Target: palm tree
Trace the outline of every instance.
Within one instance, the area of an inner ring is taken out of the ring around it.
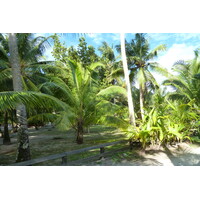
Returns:
[[[1,59],[0,62],[0,92],[5,91],[13,90],[11,89],[13,88],[12,84],[11,69],[6,66],[8,65],[4,65],[3,61]],[[3,140],[3,144],[6,145],[10,144],[10,137],[8,129],[8,125],[9,115],[10,111],[8,110],[4,110],[1,114],[2,118],[1,122],[4,126],[4,129],[2,134]]]
[[[121,40],[121,51],[123,66],[125,78],[126,85],[127,89],[128,105],[129,111],[129,115],[130,123],[134,125],[135,127],[136,123],[135,125],[135,120],[134,107],[132,97],[130,81],[129,76],[127,61],[126,56],[125,41],[124,34],[122,33],[120,34]]]
[[[136,33],[135,35],[135,39],[133,39],[130,43],[126,43],[127,60],[128,62],[130,72],[130,76],[131,82],[137,81],[139,85],[140,95],[140,106],[141,116],[143,120],[144,118],[144,113],[145,93],[147,92],[147,88],[149,84],[155,88],[158,87],[157,83],[150,71],[153,70],[162,71],[162,70],[156,62],[152,62],[153,59],[157,56],[159,51],[163,51],[166,49],[165,45],[160,45],[151,51],[150,50],[150,46],[148,41],[145,37],[145,33]],[[117,50],[119,51],[121,46],[117,46]]]
[[[5,92],[0,92],[0,112],[6,110],[13,109],[19,104],[23,104],[27,107],[32,108],[32,109],[37,107],[42,108],[51,108],[67,110],[69,108],[65,104],[57,98],[50,95],[39,92],[25,91],[21,92],[15,91],[3,91]]]
[[[74,129],[76,133],[76,140],[77,144],[83,144],[83,138],[86,128],[97,123],[102,123],[108,125],[115,125],[120,123],[122,124],[125,120],[117,119],[119,111],[122,111],[122,107],[118,104],[113,104],[110,100],[115,96],[116,100],[118,95],[120,98],[124,97],[124,88],[117,86],[112,86],[100,91],[98,79],[94,78],[93,74],[98,72],[98,67],[103,65],[100,63],[93,63],[90,65],[85,67],[80,63],[73,61],[69,60],[66,64],[66,68],[70,67],[70,72],[67,76],[67,78],[70,74],[70,85],[64,76],[60,77],[51,75],[51,79],[50,79],[39,86],[40,90],[57,98],[63,102],[67,109],[53,110],[47,113],[39,113],[32,117],[28,120],[37,121],[37,120],[44,121],[50,121],[54,123],[59,129],[66,130],[70,128]],[[60,61],[57,65],[61,65]]]
[[[4,126],[3,141],[4,146],[6,143],[6,145],[10,144],[10,139],[8,127],[8,111],[4,111]]]
[[[45,94],[37,92],[24,92],[10,91],[6,91],[4,92],[0,92],[0,113],[4,112],[4,129],[6,129],[3,134],[7,133],[4,136],[3,143],[10,144],[10,138],[6,138],[9,137],[8,130],[8,111],[11,110],[15,109],[18,105],[23,105],[32,110],[37,109],[35,108],[48,111],[46,110],[63,110],[67,111],[68,108],[63,102],[56,98],[52,96]],[[23,157],[25,153],[20,151],[19,153],[23,153]],[[20,135],[24,132],[20,131]],[[25,151],[25,148],[23,148],[23,151]],[[27,134],[27,132],[24,133]],[[19,152],[19,147],[18,150]]]
[[[40,66],[46,64],[45,62],[41,62],[39,61],[46,47],[46,42],[48,38],[40,37],[34,38],[33,34],[28,33],[26,34],[10,34],[6,35],[0,34],[0,42],[1,46],[0,51],[0,63],[3,68],[1,75],[2,77],[1,82],[9,81],[9,80],[13,79],[13,87],[5,88],[4,87],[5,91],[12,90],[16,91],[29,90],[38,91],[36,84],[38,84],[38,76],[37,70],[41,70]],[[30,159],[30,154],[28,136],[26,133],[27,131],[26,108],[22,105],[17,105],[17,111],[18,121],[20,124],[20,131],[18,141],[19,145],[18,146],[18,150],[17,161],[21,161],[25,160]],[[12,69],[12,77],[11,74],[11,67]]]
[[[171,75],[169,79],[163,82],[164,85],[168,85],[174,88],[174,92],[169,93],[169,98],[173,100],[180,100],[185,103],[187,103],[194,100],[194,104],[197,109],[200,105],[200,58],[199,49],[198,49],[194,51],[195,56],[194,59],[187,61],[179,61],[175,63],[173,68],[176,73],[178,73],[178,75]]]
[[[21,71],[21,77],[23,86],[25,90],[36,90],[38,89],[34,86],[42,79],[41,75],[44,69],[45,69],[44,73],[47,71],[51,71],[53,62],[47,61],[40,61],[43,55],[44,51],[48,48],[49,44],[48,40],[51,36],[47,38],[43,37],[34,37],[34,34],[28,33],[25,34],[19,33],[17,35],[16,33],[18,52],[19,56],[19,60]],[[0,62],[1,66],[3,69],[3,71],[1,71],[1,75],[2,81],[9,78],[12,80],[11,72],[11,68],[9,60],[9,54],[10,54],[8,46],[8,38],[6,35],[0,34],[0,42],[1,46],[0,51]],[[11,86],[8,90],[13,90]]]
[[[105,88],[109,86],[110,85],[120,85],[122,84],[122,80],[123,72],[122,64],[121,60],[118,60],[119,56],[117,58],[115,55],[113,47],[109,46],[108,43],[104,42],[102,42],[102,44],[98,49],[101,53],[100,61],[104,64],[105,67],[100,69],[99,70],[100,81],[101,81]]]
[[[96,119],[97,114],[96,109],[96,105],[98,102],[96,98],[96,94],[98,93],[97,81],[92,78],[92,74],[95,68],[101,64],[99,63],[94,63],[87,67],[83,67],[81,63],[69,60],[67,64],[70,69],[71,80],[70,85],[67,83],[65,77],[53,77],[49,81],[44,83],[40,85],[40,90],[57,97],[64,103],[68,106],[67,112],[61,110],[56,112],[57,117],[54,123],[57,124],[58,128],[65,129],[71,128],[75,129],[77,137],[76,140],[78,144],[83,144],[83,139],[84,129],[94,123]],[[32,119],[34,118],[36,119],[42,116],[42,114],[38,114],[40,115],[33,116]],[[52,113],[48,113],[48,116],[52,116]]]
[[[17,162],[23,161],[31,159],[30,151],[29,140],[27,132],[27,125],[26,108],[23,104],[19,104],[16,109],[17,111],[17,115],[20,127],[18,131],[18,147],[16,163]],[[13,87],[14,91],[23,91],[23,88],[21,76],[21,70],[19,56],[18,50],[17,41],[15,33],[10,33],[9,35],[9,39],[8,39],[10,58],[9,56],[10,63],[12,67]]]

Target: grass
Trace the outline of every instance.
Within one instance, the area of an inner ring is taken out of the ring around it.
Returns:
[[[99,144],[122,140],[127,137],[114,128],[101,126],[97,126],[92,126],[90,129],[90,133],[86,133],[84,136],[84,143],[80,145],[76,144],[75,138],[76,140],[75,134],[73,130],[65,131],[60,131],[55,129],[48,130],[47,128],[43,128],[38,131],[30,131],[29,135],[30,141],[31,155],[32,159],[69,151],[79,149],[90,146],[94,146]],[[0,151],[5,153],[0,153],[0,165],[9,165],[15,162],[15,159],[17,146],[15,137],[14,136],[10,139],[14,141],[12,145],[7,146],[1,145],[0,147]],[[88,152],[82,153],[70,156],[68,160],[70,161],[79,159],[94,155],[99,153],[99,149]],[[58,160],[54,160],[37,164],[40,165],[61,165],[61,159]],[[107,147],[106,150],[112,150],[118,148],[124,145],[119,145],[115,146]],[[6,147],[9,150],[5,151]]]
[[[76,144],[76,136],[73,130],[65,131],[59,131],[55,129],[48,130],[48,128],[42,128],[38,131],[32,131],[34,130],[29,131],[31,152],[32,159],[37,158],[45,157],[46,156],[70,151],[100,144],[105,143],[117,141],[127,139],[125,135],[121,133],[116,129],[108,127],[100,126],[94,126],[90,128],[90,133],[86,133],[84,136],[84,143],[80,145]],[[123,161],[128,162],[132,162],[134,161],[137,165],[137,160],[141,165],[141,161],[146,159],[142,153],[140,147],[135,146],[132,151],[126,150],[121,150],[111,154],[112,155],[106,156],[109,159],[107,165],[115,165],[122,163]],[[16,136],[11,134],[11,145],[0,145],[0,164],[5,166],[13,164],[15,161],[16,151],[17,147]],[[68,161],[78,160],[98,154],[99,154],[99,149],[96,149],[82,153],[69,156]],[[44,162],[37,165],[41,166],[57,166],[61,165],[61,159],[57,159],[59,160],[55,160]],[[105,148],[105,152],[107,152],[123,148],[126,146],[123,144],[118,144],[113,146],[109,146]],[[192,143],[189,145],[192,147],[199,147],[200,141],[198,137],[192,137]],[[97,161],[77,164],[78,165],[84,164],[85,165],[102,165],[106,164],[101,160]],[[149,153],[149,151],[146,152]]]

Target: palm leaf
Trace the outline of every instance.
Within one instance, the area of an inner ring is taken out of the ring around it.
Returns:
[[[114,96],[121,96],[125,98],[127,98],[127,92],[125,88],[118,86],[111,86],[107,88],[102,90],[96,95],[101,96],[102,96],[106,98]]]

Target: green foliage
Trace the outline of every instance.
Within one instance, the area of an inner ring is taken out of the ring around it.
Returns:
[[[67,49],[64,45],[63,43],[62,45],[59,39],[59,36],[56,34],[55,33],[52,37],[54,41],[53,51],[52,54],[56,61],[66,62],[64,61],[66,61],[67,53]]]
[[[121,110],[120,104],[114,104],[108,100],[112,97],[117,98],[116,94],[118,94],[119,98],[124,98],[125,100],[126,93],[125,89],[118,86],[113,86],[109,88],[99,92],[98,82],[93,78],[93,74],[97,72],[94,71],[102,64],[100,63],[93,63],[87,67],[83,67],[82,64],[71,60],[68,60],[67,66],[70,68],[70,73],[71,83],[70,87],[66,83],[64,77],[52,77],[47,81],[40,85],[39,89],[45,92],[58,98],[66,105],[68,106],[68,109],[63,111],[56,111],[56,115],[50,116],[52,114],[46,113],[42,114],[40,113],[30,118],[30,120],[44,120],[44,122],[50,121],[56,117],[54,121],[53,121],[60,129],[65,130],[71,128],[78,129],[77,125],[81,122],[83,128],[87,128],[89,126],[98,122],[105,123],[105,118],[109,119],[113,115],[116,110]],[[116,122],[117,118],[118,117],[114,117]]]
[[[52,63],[54,62],[40,61],[42,57],[44,52],[50,45],[49,40],[52,37],[35,37],[34,39],[34,34],[28,33],[18,33],[17,35],[16,33],[18,47],[20,64],[21,68],[22,79],[24,90],[34,91],[38,91],[37,87],[38,81],[41,81],[45,72],[47,72],[52,69]],[[0,61],[0,80],[3,85],[4,83],[4,91],[9,91],[13,90],[12,85],[12,79],[11,68],[9,60],[8,37],[0,33],[0,56],[1,54]]]
[[[86,42],[84,37],[80,37],[78,46],[76,49],[74,46],[70,46],[68,49],[65,44],[65,43],[62,44],[59,39],[59,36],[56,34],[53,35],[54,43],[53,51],[52,53],[56,61],[60,61],[66,64],[68,59],[77,62],[81,63],[83,67],[85,67],[91,65],[91,64],[99,61],[99,59],[96,53],[95,54],[95,49],[94,47],[90,45],[88,46]]]
[[[68,110],[69,108],[69,107],[61,101],[54,97],[49,95],[37,92],[19,92],[9,91],[7,92],[0,92],[0,111],[3,111],[11,109],[15,109],[18,104],[22,103],[32,109],[35,107],[46,108],[51,107],[49,108]]]
[[[162,96],[158,93],[152,96],[153,99],[151,109],[148,109],[146,113],[143,121],[138,121],[139,125],[134,131],[133,127],[128,127],[125,131],[131,139],[133,141],[141,142],[144,148],[148,145],[153,145],[158,144],[158,145],[176,142],[180,142],[184,140],[190,140],[190,135],[192,134],[190,130],[196,127],[196,123],[192,124],[193,121],[199,120],[199,117],[195,110],[192,107],[192,101],[187,104],[181,104],[181,102],[170,102],[166,97]]]
[[[118,86],[111,86],[107,88],[102,90],[98,93],[99,96],[103,96],[107,98],[110,98],[120,96],[126,98],[127,98],[127,93],[125,88]]]
[[[151,51],[150,46],[145,34],[136,34],[134,39],[126,43],[126,48],[128,63],[130,71],[130,78],[132,82],[132,94],[134,101],[134,106],[136,113],[136,129],[129,125],[127,103],[127,92],[125,89],[122,64],[118,57],[115,56],[114,49],[105,42],[98,48],[101,56],[97,56],[95,48],[87,44],[84,37],[79,38],[79,43],[77,47],[72,46],[68,47],[62,42],[56,33],[48,38],[40,37],[34,38],[32,34],[17,34],[17,37],[24,92],[13,92],[11,68],[9,62],[8,37],[4,34],[0,34],[0,116],[6,110],[14,110],[19,103],[25,104],[27,108],[29,120],[30,124],[38,124],[42,122],[51,122],[57,125],[61,129],[66,130],[72,128],[79,132],[80,127],[84,130],[90,126],[96,124],[101,124],[119,128],[126,133],[131,140],[142,143],[143,147],[152,144],[163,144],[177,142],[190,139],[194,132],[199,134],[200,124],[200,103],[200,63],[199,50],[196,50],[194,59],[187,61],[179,61],[174,66],[174,70],[179,75],[173,75],[152,60],[157,57],[159,52],[166,49],[165,45],[160,45]],[[161,91],[161,87],[151,73],[153,70],[158,72],[168,78],[163,85],[174,87],[174,92]],[[49,41],[50,37],[54,40],[53,55],[56,61],[40,61],[45,50],[50,46]],[[138,89],[133,84],[137,81],[140,84]],[[144,116],[141,121],[142,109],[144,110]],[[142,100],[144,105],[140,108]],[[118,45],[117,50],[121,50]],[[196,140],[194,136],[192,141]]]
[[[115,55],[113,47],[109,46],[106,42],[102,42],[102,45],[97,49],[100,51],[101,55],[100,60],[105,66],[104,68],[99,68],[98,70],[100,83],[102,88],[106,88],[112,85],[122,85],[122,78],[124,74],[123,71],[122,64],[121,60],[118,60],[119,56],[117,58]]]
[[[140,112],[137,112],[137,116],[143,119],[144,119],[145,109],[148,105],[148,103],[147,96],[148,98],[150,92],[155,92],[155,90],[159,88],[159,86],[156,80],[152,74],[151,72],[154,71],[161,72],[165,71],[157,62],[153,62],[153,59],[157,57],[157,56],[160,51],[164,51],[166,50],[166,46],[164,45],[160,45],[155,48],[156,49],[150,50],[150,45],[145,33],[136,33],[134,39],[133,39],[129,42],[126,41],[126,47],[127,61],[130,72],[130,80],[133,84],[137,82],[139,86],[139,96],[140,108]],[[118,52],[120,51],[120,47],[119,45],[116,47]]]
[[[173,93],[169,94],[169,98],[173,100],[181,100],[185,103],[187,103],[190,101],[194,100],[193,102],[196,107],[196,108],[200,106],[200,82],[198,76],[199,78],[200,68],[200,61],[199,50],[196,50],[194,59],[189,61],[180,61],[175,64],[173,69],[179,75],[175,76],[171,76],[168,80],[164,81],[164,85],[168,85],[173,87],[175,91]]]

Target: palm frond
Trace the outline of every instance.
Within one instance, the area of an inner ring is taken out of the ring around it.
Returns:
[[[37,114],[28,118],[28,123],[32,123],[43,122],[54,122],[57,118],[58,116],[56,114],[52,113],[39,113],[41,114]]]
[[[96,95],[101,96],[102,96],[106,98],[109,98],[119,96],[126,98],[127,98],[127,92],[125,88],[118,86],[111,86],[107,88],[102,90]]]
[[[162,45],[159,45],[155,48],[148,54],[146,59],[149,60],[150,60],[158,56],[158,52],[162,51],[166,51],[166,49],[167,49],[165,44],[160,44]]]
[[[21,92],[9,91],[7,92],[0,92],[0,111],[3,111],[9,109],[15,109],[18,104],[23,104],[27,106],[32,108],[36,107],[45,108],[48,106],[54,108],[67,110],[71,108],[66,104],[58,99],[52,96],[46,94],[35,92]]]

